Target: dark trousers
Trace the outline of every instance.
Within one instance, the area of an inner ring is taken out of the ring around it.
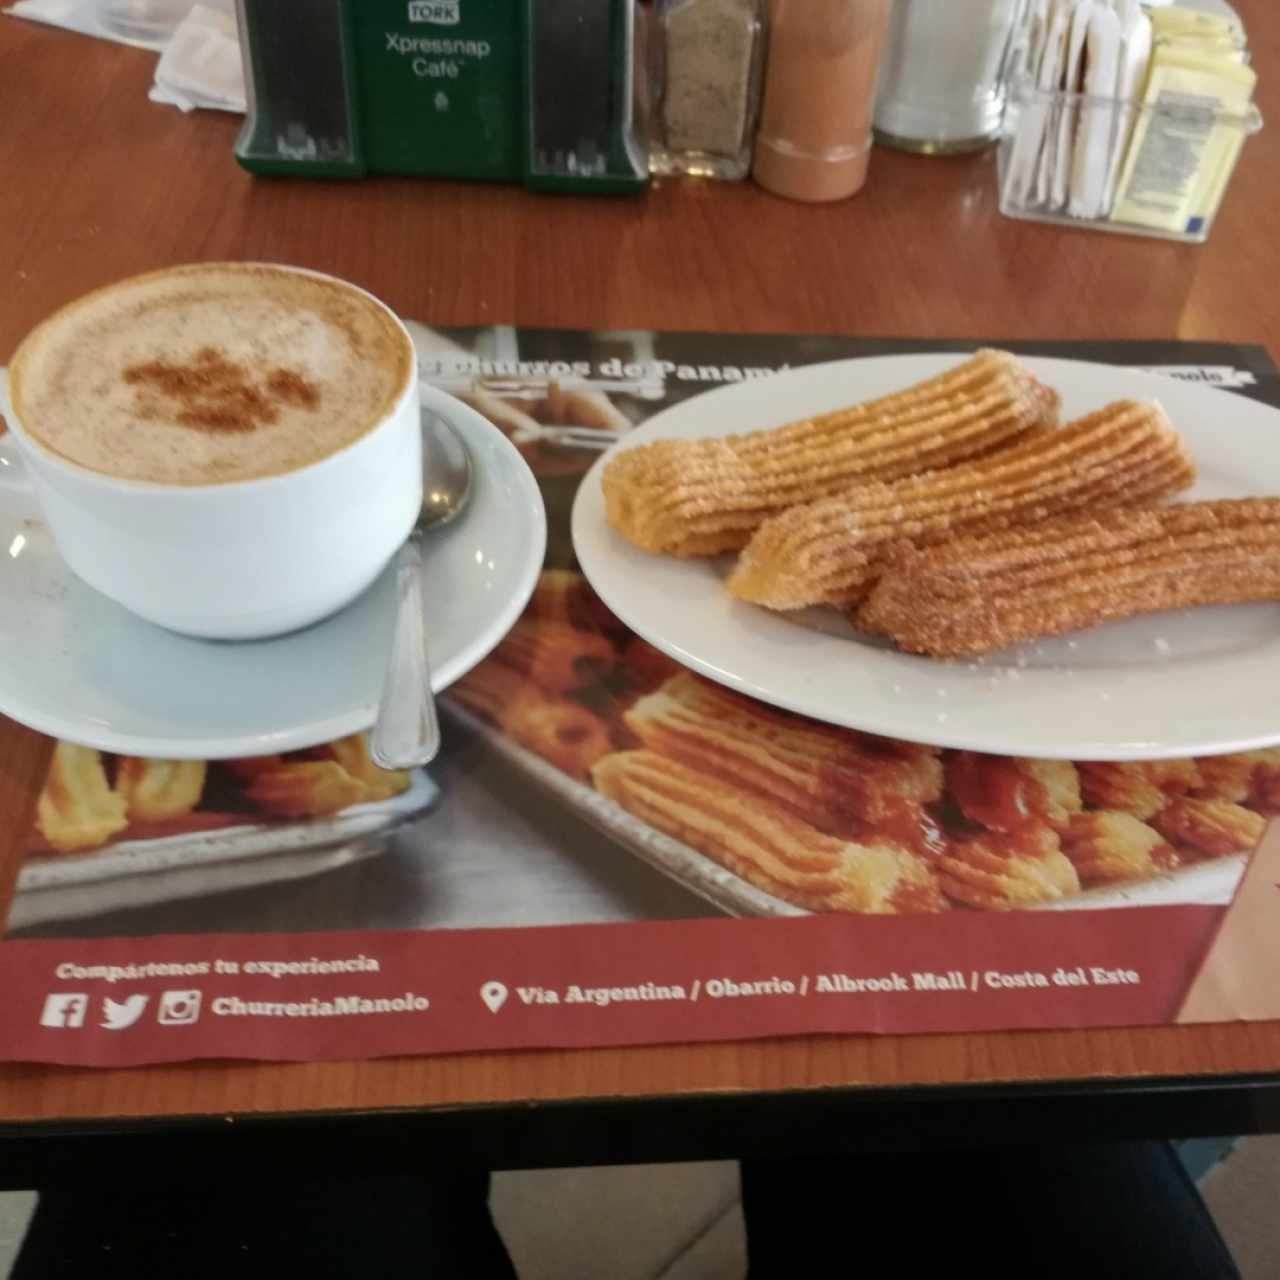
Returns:
[[[966,1261],[987,1280],[1003,1278],[1109,1276],[1164,1280],[1216,1280],[1240,1275],[1191,1181],[1167,1143],[1126,1144],[866,1156],[828,1161],[744,1161],[741,1188],[748,1235],[750,1280],[861,1273],[868,1267],[898,1277],[950,1274]],[[13,1276],[14,1280],[89,1277],[99,1280],[166,1274],[189,1280],[290,1276],[502,1280],[516,1275],[488,1212],[488,1176],[342,1178],[335,1173],[302,1179],[237,1178],[235,1184],[176,1182],[162,1169],[131,1169],[114,1181],[96,1177],[45,1188]],[[575,1205],[563,1205],[563,1230],[573,1232]],[[615,1260],[601,1256],[599,1275],[609,1277]]]
[[[402,1176],[343,1178],[337,1170],[307,1178],[255,1179],[250,1171],[233,1185],[172,1182],[163,1168],[129,1168],[115,1185],[77,1180],[44,1188],[11,1280],[254,1280],[258,1277],[306,1280],[380,1280],[384,1277],[507,1279],[516,1275],[488,1212],[489,1175],[468,1171],[440,1179]]]
[[[1169,1143],[1147,1142],[899,1154],[807,1164],[800,1173],[791,1162],[743,1162],[742,1197],[747,1227],[751,1280],[807,1274],[801,1259],[849,1255],[861,1249],[884,1262],[884,1275],[934,1277],[970,1269],[984,1280],[1111,1277],[1121,1280],[1214,1280],[1240,1275],[1197,1190]]]

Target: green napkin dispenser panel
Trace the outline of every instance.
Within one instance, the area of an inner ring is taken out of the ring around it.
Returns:
[[[261,174],[354,178],[374,174],[518,181],[540,190],[622,193],[643,190],[649,178],[641,110],[636,109],[645,78],[638,74],[644,43],[635,0],[237,0],[249,110],[235,152],[243,168]]]

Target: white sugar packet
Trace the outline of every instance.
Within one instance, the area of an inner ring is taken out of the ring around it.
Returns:
[[[1131,139],[1136,116],[1136,103],[1144,88],[1153,48],[1153,33],[1151,19],[1139,6],[1138,0],[1117,0],[1122,29],[1121,53],[1115,95],[1125,106],[1120,110],[1112,143],[1107,183],[1101,213],[1108,217],[1114,205],[1120,176]]]
[[[1022,19],[1023,26],[1019,33],[1017,79],[1032,91],[1031,99],[1020,104],[1010,155],[1008,189],[1015,204],[1020,207],[1026,204],[1031,194],[1048,117],[1048,106],[1037,97],[1040,86],[1039,78],[1049,26],[1049,0],[1029,0]]]
[[[1038,87],[1048,93],[1056,93],[1062,86],[1074,0],[1053,0],[1041,65]],[[1056,164],[1058,125],[1063,105],[1060,100],[1054,104],[1045,127],[1043,144],[1040,150],[1034,192],[1034,201],[1037,206],[1045,208],[1049,203]]]
[[[1112,139],[1116,129],[1118,108],[1114,98],[1121,58],[1121,21],[1114,10],[1103,4],[1094,8],[1089,21],[1084,64],[1083,91],[1088,98],[1101,100],[1082,103],[1077,124],[1067,212],[1076,217],[1092,219],[1102,216],[1110,165]]]
[[[1079,105],[1064,98],[1059,116],[1050,194],[1051,208],[1062,212],[1067,206],[1075,148],[1074,143],[1079,116]],[[1082,93],[1086,45],[1090,22],[1097,5],[1096,0],[1076,0],[1072,13],[1060,87],[1066,95]]]

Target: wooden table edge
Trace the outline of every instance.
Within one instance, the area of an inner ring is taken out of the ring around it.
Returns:
[[[251,1166],[284,1177],[320,1167],[341,1167],[346,1174],[415,1172],[438,1162],[495,1170],[733,1159],[849,1156],[887,1151],[1239,1135],[1280,1130],[1280,1074],[1256,1073],[1209,1078],[1188,1076],[1021,1082],[1012,1093],[1005,1082],[970,1085],[830,1087],[784,1091],[712,1090],[640,1097],[610,1097],[314,1111],[45,1120],[22,1123],[0,1120],[0,1189],[30,1187],[67,1168],[92,1177],[97,1167],[116,1175],[135,1161],[149,1168],[197,1169],[211,1178]]]

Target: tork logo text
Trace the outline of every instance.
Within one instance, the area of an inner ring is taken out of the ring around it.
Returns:
[[[408,9],[409,21],[417,23],[431,23],[443,25],[454,25],[460,21],[460,0],[409,0]]]

